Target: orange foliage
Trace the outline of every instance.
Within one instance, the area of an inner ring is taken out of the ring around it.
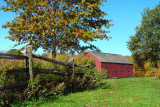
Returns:
[[[157,79],[160,74],[160,63],[158,68],[155,68],[151,66],[151,62],[148,61],[144,63],[144,67],[139,67],[137,63],[134,63],[132,57],[128,56],[124,56],[126,59],[133,63],[133,73],[134,77],[152,77],[156,75],[157,77]]]

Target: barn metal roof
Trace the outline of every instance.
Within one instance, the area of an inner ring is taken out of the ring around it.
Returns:
[[[130,62],[125,58],[124,57],[124,56],[116,54],[104,53],[98,52],[90,51],[92,55],[93,55],[102,62],[113,63],[127,64],[133,64]]]

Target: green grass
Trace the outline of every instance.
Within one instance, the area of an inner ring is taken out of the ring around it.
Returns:
[[[158,80],[153,80],[153,79],[149,77],[145,77],[143,78],[132,78],[112,79],[105,79],[102,81],[108,83],[110,86],[109,88],[105,88],[105,89],[102,88],[90,91],[80,92],[76,93],[72,93],[65,96],[64,95],[60,96],[57,98],[53,98],[51,97],[39,100],[40,101],[24,102],[30,106],[34,106],[47,107],[123,107],[156,107],[160,106],[160,81]]]

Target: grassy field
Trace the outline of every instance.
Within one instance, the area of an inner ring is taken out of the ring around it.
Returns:
[[[127,107],[156,107],[160,106],[160,81],[158,80],[153,80],[153,79],[149,77],[146,77],[142,78],[132,78],[112,79],[104,79],[103,82],[109,83],[106,85],[110,87],[102,89],[104,88],[102,88],[94,90],[76,93],[72,93],[65,96],[64,95],[60,96],[57,98],[52,98],[52,97],[44,99],[38,100],[40,101],[25,102],[28,106],[32,106],[49,107],[122,107],[120,106]]]

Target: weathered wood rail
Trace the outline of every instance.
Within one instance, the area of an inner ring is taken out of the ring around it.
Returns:
[[[0,59],[3,59],[1,58],[6,59],[17,59],[21,60],[28,59],[28,57],[27,56],[15,55],[8,54],[0,53]]]
[[[62,65],[68,66],[72,66],[73,64],[71,63],[58,60],[48,58],[38,55],[36,55],[32,54],[33,58],[36,58],[44,60],[50,62]],[[83,68],[93,66],[91,64],[89,65],[82,66],[80,65],[74,64],[74,66],[77,67]]]
[[[33,79],[33,72],[40,73],[48,74],[52,74],[64,76],[68,74],[67,72],[60,72],[56,70],[44,69],[32,68],[32,62],[33,58],[37,58],[49,62],[62,65],[67,66],[71,68],[72,68],[73,71],[72,74],[75,75],[83,76],[84,74],[84,72],[74,72],[75,67],[85,68],[87,67],[94,66],[90,64],[90,65],[81,66],[81,65],[74,64],[74,59],[73,62],[66,62],[54,59],[47,58],[39,55],[36,55],[32,54],[32,46],[29,46],[25,48],[25,54],[24,56],[20,55],[15,55],[0,53],[0,59],[13,59],[24,60],[25,64],[25,68],[17,69],[10,69],[6,71],[6,75],[17,75],[23,73],[25,73],[25,79],[26,81],[18,83],[12,84],[6,86],[0,87],[0,91],[2,90],[9,89],[21,86],[27,85],[29,83],[27,82],[30,78],[31,82]]]

